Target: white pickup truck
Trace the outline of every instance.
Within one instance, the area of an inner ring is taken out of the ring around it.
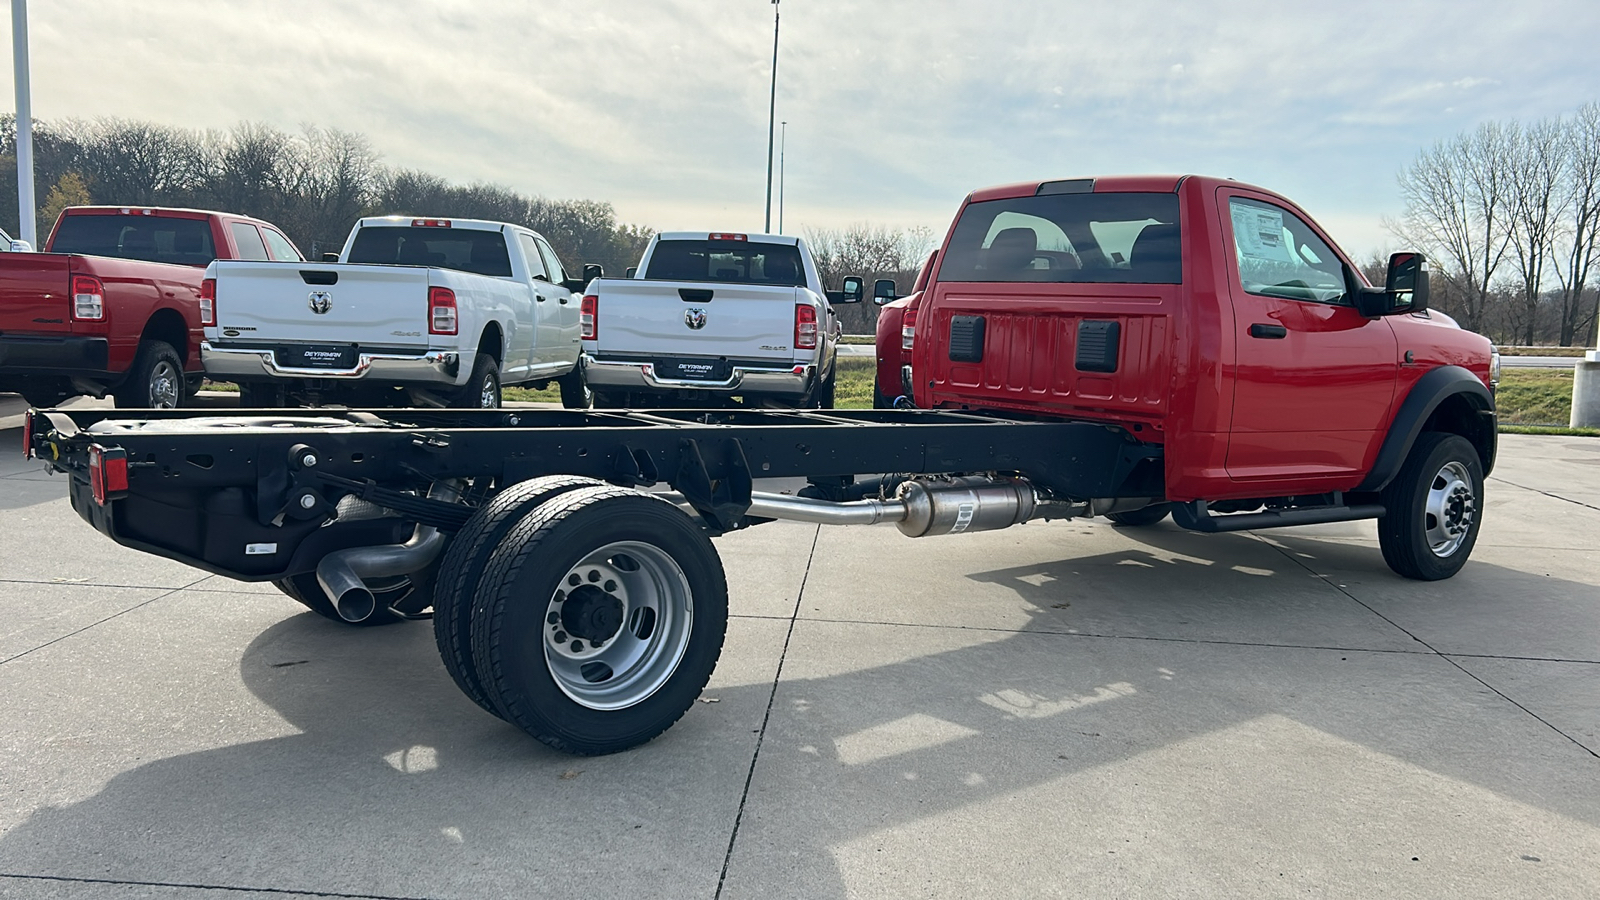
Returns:
[[[840,328],[830,302],[861,302],[861,279],[847,278],[844,291],[826,292],[810,252],[801,239],[763,234],[671,232],[658,234],[647,247],[632,278],[596,280],[589,285],[582,300],[583,366],[597,406],[637,406],[722,403],[737,397],[749,404],[832,408],[836,375],[836,346]]]
[[[244,406],[286,406],[291,400],[369,406],[404,405],[499,407],[502,385],[559,383],[564,406],[582,408],[592,404],[579,361],[579,295],[585,280],[570,279],[546,239],[517,225],[475,220],[375,216],[358,221],[335,263],[216,261],[209,266],[202,289],[203,361],[208,376],[239,383]]]

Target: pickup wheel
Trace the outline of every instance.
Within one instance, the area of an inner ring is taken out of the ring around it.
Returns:
[[[562,404],[565,409],[588,409],[596,406],[596,396],[589,388],[583,367],[580,363],[567,375],[557,379]]]
[[[817,386],[815,393],[816,408],[827,409],[835,409],[835,404],[837,368]]]
[[[408,616],[393,609],[400,604],[413,609],[424,609],[431,602],[437,563],[420,572],[384,579],[374,579],[366,582],[376,598],[377,611],[366,619],[353,623],[344,620],[338,613],[333,602],[319,584],[313,572],[273,581],[273,585],[285,594],[317,614],[346,626],[355,627],[368,627],[392,624],[406,620]]]
[[[571,491],[522,516],[496,549],[480,581],[472,622],[473,655],[479,679],[501,716],[557,750],[587,755],[614,753],[642,744],[666,730],[691,707],[709,680],[723,644],[728,612],[727,587],[720,560],[702,528],[685,513],[659,497],[606,485]]]
[[[455,402],[450,405],[456,408],[499,408],[502,404],[502,393],[498,365],[492,356],[480,353],[476,357],[471,376],[467,382],[455,396]]]
[[[1465,564],[1475,544],[1481,522],[1483,489],[1482,465],[1474,446],[1460,435],[1426,431],[1417,440],[1399,473],[1379,495],[1386,512],[1378,522],[1379,542],[1385,560],[1394,571],[1407,578],[1430,581],[1452,577]]]
[[[1153,504],[1133,511],[1108,513],[1106,517],[1116,525],[1127,527],[1147,527],[1157,524],[1166,518],[1171,511],[1172,505],[1164,502]]]
[[[576,476],[545,476],[518,483],[507,488],[478,510],[452,540],[440,564],[440,576],[435,585],[433,622],[436,642],[445,667],[459,688],[480,707],[496,716],[501,715],[479,682],[472,655],[471,623],[480,580],[496,547],[522,518],[556,496],[579,488],[597,486],[603,482]]]
[[[120,386],[113,392],[116,408],[141,408],[176,409],[186,401],[184,366],[175,350],[164,341],[149,340],[141,342],[133,364]]]

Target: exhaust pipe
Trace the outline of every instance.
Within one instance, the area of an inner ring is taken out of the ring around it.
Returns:
[[[364,579],[404,575],[423,570],[436,559],[445,546],[446,537],[433,527],[418,525],[410,539],[403,544],[348,548],[330,553],[323,558],[316,568],[316,578],[340,618],[349,623],[364,622],[380,612],[374,593],[365,583]],[[436,482],[427,493],[430,499],[453,501],[459,497],[460,489],[455,483]]]
[[[945,480],[921,479],[901,483],[894,498],[840,502],[759,492],[752,493],[749,516],[837,525],[868,525],[892,521],[906,536],[919,537],[1003,529],[1036,518],[1067,518],[1089,514],[1087,504],[1040,500],[1031,484],[1024,480],[971,477]]]

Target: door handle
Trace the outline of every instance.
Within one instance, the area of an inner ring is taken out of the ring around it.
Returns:
[[[546,298],[541,295],[536,295],[536,300],[539,302],[545,302]]]
[[[1271,339],[1284,339],[1287,335],[1286,326],[1260,323],[1253,323],[1248,330],[1249,335],[1254,338]]]
[[[569,297],[562,297],[558,299],[559,304],[566,305],[569,301]]]

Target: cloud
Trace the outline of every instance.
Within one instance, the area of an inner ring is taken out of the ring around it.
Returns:
[[[1422,147],[1485,119],[1557,115],[1595,98],[1600,62],[1573,34],[1600,33],[1600,5],[1532,0],[1512,8],[1486,2],[1354,2],[1316,7],[1259,0],[1087,3],[794,0],[783,4],[777,116],[789,122],[784,184],[787,224],[834,225],[865,220],[943,228],[967,190],[1014,180],[1126,171],[1197,171],[1258,181],[1350,223],[1395,213],[1394,173]],[[32,9],[34,110],[40,118],[120,116],[196,128],[226,128],[242,120],[338,127],[366,133],[390,164],[424,169],[457,181],[489,181],[548,196],[610,199],[625,218],[661,227],[759,227],[764,193],[773,6],[761,0],[392,0],[165,1],[155,5],[61,0]]]

